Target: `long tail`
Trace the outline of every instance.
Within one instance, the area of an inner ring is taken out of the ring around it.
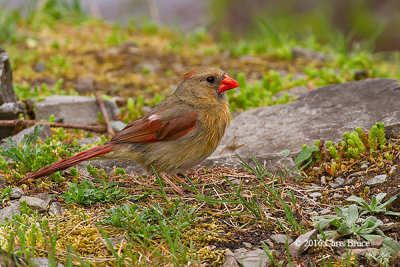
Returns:
[[[48,166],[42,168],[36,171],[27,174],[25,179],[33,179],[52,174],[57,171],[63,170],[68,168],[79,163],[98,156],[106,154],[112,151],[114,147],[111,145],[100,145],[79,153],[66,159],[63,159],[55,163]]]

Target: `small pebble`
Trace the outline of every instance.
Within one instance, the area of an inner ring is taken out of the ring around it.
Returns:
[[[367,184],[370,185],[378,184],[383,183],[386,181],[387,175],[385,174],[381,174],[383,175],[378,175],[367,181]]]
[[[23,195],[24,197],[24,192],[21,188],[15,187],[17,188],[12,188],[11,194],[10,195],[10,199],[18,199],[22,197]]]
[[[367,169],[368,167],[368,165],[367,164],[363,164],[359,167],[362,169]]]
[[[346,180],[340,177],[339,177],[335,179],[335,182],[339,184],[337,185],[343,185],[345,181]]]
[[[327,181],[325,176],[323,176],[319,179],[321,179],[321,183],[325,185],[326,183],[327,185]]]
[[[343,196],[341,194],[335,193],[334,194],[332,197],[335,198],[340,198]]]
[[[252,244],[248,242],[243,242],[243,246],[246,248],[252,248]]]
[[[308,195],[313,198],[321,197],[322,195],[322,194],[318,192],[315,192]]]

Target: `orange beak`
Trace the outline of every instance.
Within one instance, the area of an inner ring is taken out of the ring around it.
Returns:
[[[223,79],[220,84],[218,88],[219,89],[218,92],[223,92],[234,88],[239,87],[239,84],[233,79],[227,75],[225,74]]]

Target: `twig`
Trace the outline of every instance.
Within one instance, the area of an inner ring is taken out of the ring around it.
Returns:
[[[107,128],[107,133],[112,136],[116,135],[115,134],[110,123],[109,119],[108,114],[103,101],[100,96],[97,95],[96,92],[93,92],[96,98],[98,104],[100,108],[101,112],[103,116],[103,118]]]
[[[37,124],[47,124],[51,127],[59,127],[76,129],[80,129],[94,132],[101,133],[107,132],[107,128],[101,125],[84,125],[78,124],[64,123],[48,122],[44,121],[28,120],[21,119],[19,120],[0,120],[0,126],[11,126],[15,127],[20,126],[29,126]]]

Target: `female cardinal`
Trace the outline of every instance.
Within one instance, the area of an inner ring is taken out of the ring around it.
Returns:
[[[208,157],[217,147],[230,120],[229,104],[226,99],[225,91],[238,87],[238,83],[221,70],[216,68],[207,68],[186,73],[174,93],[155,106],[152,110],[142,117],[130,123],[121,131],[114,136],[111,140],[104,144],[79,153],[33,172],[27,174],[27,179],[41,177],[69,167],[92,158],[100,156],[110,158],[132,161],[139,163],[149,170],[153,167],[158,173],[180,193],[180,189],[174,186],[172,182],[167,178],[166,173],[173,173],[190,168],[198,164]]]

